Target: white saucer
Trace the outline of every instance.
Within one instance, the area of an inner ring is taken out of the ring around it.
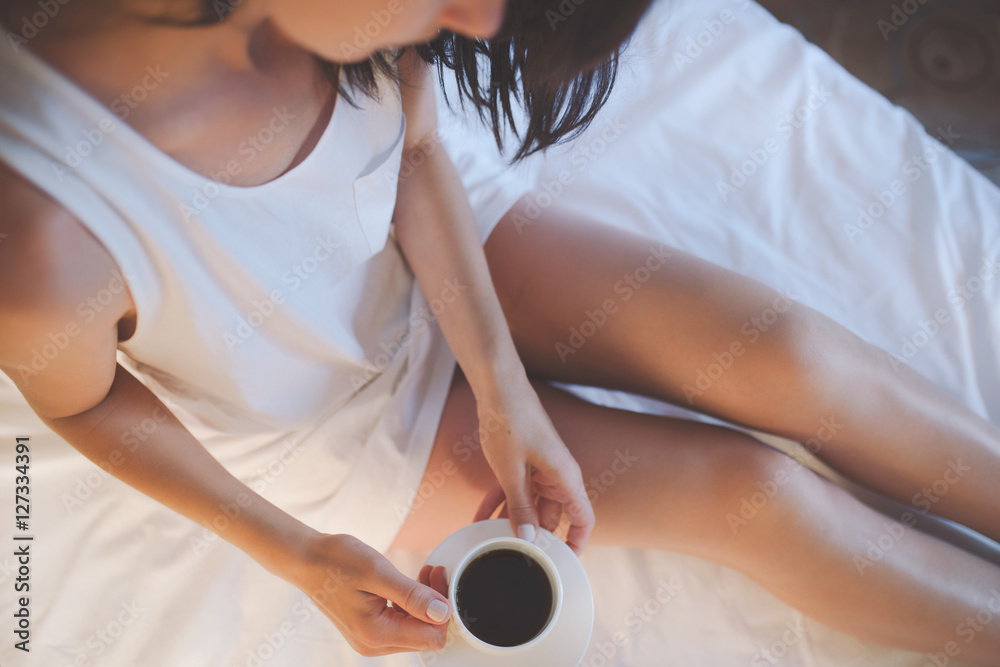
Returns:
[[[443,650],[419,653],[420,660],[427,667],[490,667],[516,664],[523,667],[576,667],[583,658],[590,640],[594,619],[594,603],[588,578],[582,565],[572,550],[550,532],[540,528],[536,543],[554,562],[562,580],[564,597],[561,612],[549,634],[534,648],[509,656],[486,654],[475,649],[458,634],[452,621],[449,626],[447,642]],[[508,519],[494,519],[471,524],[450,535],[428,557],[425,564],[445,567],[447,580],[464,555],[480,542],[497,537],[514,537]]]

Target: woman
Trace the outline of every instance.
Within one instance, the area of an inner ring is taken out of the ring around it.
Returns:
[[[583,3],[570,13],[557,3],[438,1],[395,3],[246,2],[235,5],[135,2],[63,6],[51,27],[12,43],[41,57],[139,131],[104,123],[99,110],[60,88],[58,81],[32,60],[10,62],[26,96],[53,95],[36,106],[13,96],[3,98],[4,249],[0,365],[46,424],[84,454],[139,490],[201,524],[217,528],[220,510],[230,519],[220,535],[311,596],[322,589],[330,569],[343,573],[340,587],[320,607],[360,653],[372,655],[440,646],[449,612],[438,571],[424,571],[420,583],[407,580],[375,551],[351,536],[318,533],[264,500],[221,467],[190,432],[200,424],[247,436],[355,416],[354,432],[330,430],[355,474],[339,481],[364,504],[384,489],[364,474],[383,461],[389,483],[440,470],[451,444],[477,429],[483,437],[457,478],[406,519],[395,543],[427,548],[462,524],[453,507],[481,501],[479,517],[489,516],[502,501],[520,536],[569,519],[568,544],[579,552],[589,540],[686,552],[731,565],[820,621],[874,641],[930,652],[945,644],[961,619],[983,607],[1000,578],[997,568],[929,536],[915,535],[861,580],[850,557],[883,530],[881,517],[817,476],[798,476],[743,530],[734,533],[723,519],[735,500],[780,469],[782,456],[731,430],[592,407],[529,377],[601,385],[692,404],[704,412],[804,441],[830,412],[843,424],[824,447],[822,457],[858,480],[905,502],[958,451],[972,470],[935,510],[997,540],[995,480],[1000,467],[997,431],[912,373],[891,374],[874,350],[820,315],[793,304],[748,356],[701,396],[684,392],[700,368],[779,294],[705,263],[664,248],[652,281],[569,358],[553,346],[592,304],[596,294],[649,259],[649,242],[591,223],[544,214],[520,235],[517,206],[477,230],[487,238],[483,252],[456,172],[435,140],[437,114],[429,69],[411,48],[399,58],[400,100],[381,84],[378,66],[345,68],[339,93],[329,62],[360,62],[387,48],[430,42],[419,53],[475,75],[473,39],[493,37],[491,85],[467,92],[498,126],[510,101],[512,61],[524,76],[530,128],[522,138],[521,156],[547,146],[586,124],[608,84],[608,58],[646,4]],[[623,437],[643,463],[628,485],[615,485],[592,506],[583,480],[606,467]],[[988,628],[962,657],[1000,665],[1000,628]],[[0,21],[16,28],[35,9],[31,3],[7,3]],[[33,366],[34,351],[64,334],[61,353]],[[404,257],[427,300],[410,302],[411,278],[400,271]],[[139,439],[121,437],[147,418],[155,425]],[[563,94],[573,101],[566,122],[553,117]],[[69,119],[81,130],[65,143],[58,134]],[[97,299],[118,273],[126,287]],[[115,363],[116,348],[130,356],[129,369]],[[574,77],[602,63],[599,76]],[[413,413],[402,429],[390,422]]]

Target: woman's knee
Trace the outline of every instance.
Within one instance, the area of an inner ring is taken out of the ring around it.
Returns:
[[[637,424],[631,431],[620,427],[611,447],[595,427],[590,429],[594,445],[576,453],[598,521],[596,542],[643,546],[690,553],[717,560],[746,549],[758,550],[796,521],[804,498],[815,482],[815,475],[789,457],[744,434],[729,429],[676,420],[661,420],[660,425]]]
[[[758,345],[764,357],[777,362],[790,378],[792,386],[805,388],[812,394],[823,391],[824,387],[857,375],[856,370],[871,370],[878,362],[873,353],[875,349],[851,331],[819,312],[797,302],[788,302],[787,309],[776,316],[770,326],[765,325],[763,317],[759,320],[760,328],[753,330],[759,338]]]
[[[715,473],[709,499],[706,526],[711,525],[711,530],[704,531],[705,547],[713,559],[730,564],[745,564],[749,558],[773,558],[791,532],[799,529],[816,494],[820,491],[822,480],[793,458],[759,443],[730,452],[724,465]]]
[[[848,395],[855,404],[862,404],[878,390],[878,360],[873,348],[852,333],[820,313],[800,304],[790,303],[779,314],[773,304],[747,321],[741,330],[744,337],[743,354],[710,390],[698,393],[694,400],[695,407],[725,418],[804,442],[817,436],[825,443],[835,436],[827,427],[834,406],[843,405],[844,397]]]

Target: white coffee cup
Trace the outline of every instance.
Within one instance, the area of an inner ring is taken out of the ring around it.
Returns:
[[[563,596],[562,583],[556,566],[548,555],[536,545],[514,537],[501,537],[487,540],[476,545],[463,557],[450,577],[448,595],[455,608],[451,621],[460,636],[472,647],[485,653],[508,655],[526,651],[542,642],[550,633],[561,611]],[[490,644],[476,637],[462,621],[462,610],[458,609],[457,600],[457,591],[459,582],[468,565],[481,555],[498,550],[510,550],[519,552],[532,559],[543,569],[552,588],[552,608],[548,619],[541,631],[527,643],[506,647]]]

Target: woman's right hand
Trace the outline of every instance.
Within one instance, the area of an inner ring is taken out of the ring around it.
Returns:
[[[445,643],[450,612],[447,598],[428,586],[405,577],[380,553],[349,535],[316,534],[303,551],[303,556],[286,578],[308,595],[313,602],[336,626],[355,650],[363,656],[370,657],[402,652],[441,649]]]

